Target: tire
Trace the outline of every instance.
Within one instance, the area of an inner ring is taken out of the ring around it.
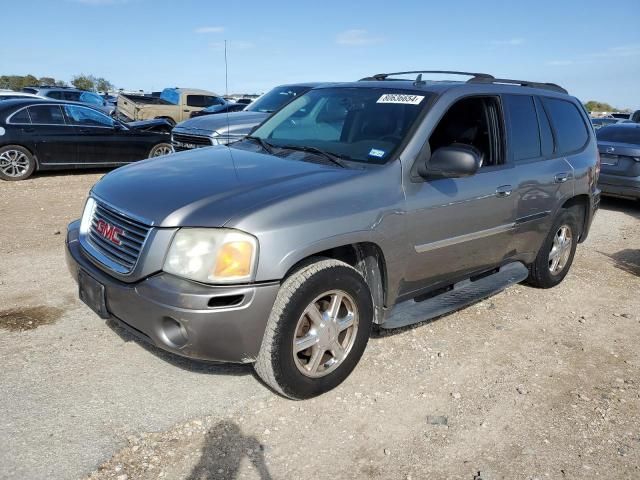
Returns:
[[[166,155],[173,153],[173,149],[170,143],[159,143],[152,148],[149,153],[148,158],[153,158]]]
[[[551,288],[559,284],[565,278],[572,264],[576,249],[579,236],[578,226],[582,223],[578,220],[577,209],[561,209],[541,247],[533,264],[529,266],[529,276],[526,283],[538,288]],[[564,228],[565,236],[569,235],[570,243],[561,248],[557,248],[562,242],[559,236]],[[551,256],[554,245],[557,255],[552,258]],[[557,259],[558,263],[553,262]]]
[[[169,123],[172,128],[176,125],[176,121],[173,118],[169,117],[155,117],[155,119],[160,119],[165,120]]]
[[[36,160],[32,153],[24,147],[17,145],[8,145],[0,148],[0,179],[8,181],[17,181],[26,179],[32,175],[36,168]]]
[[[286,279],[280,288],[268,321],[259,354],[254,367],[260,378],[275,391],[291,399],[308,399],[327,392],[342,383],[353,370],[362,356],[370,335],[373,317],[373,303],[370,290],[361,274],[346,263],[330,259],[320,259],[302,267]],[[293,347],[296,337],[300,346]],[[351,326],[340,329],[349,324],[351,318]]]

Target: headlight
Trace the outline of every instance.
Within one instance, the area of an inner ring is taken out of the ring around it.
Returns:
[[[253,280],[258,252],[258,243],[256,238],[243,232],[229,229],[201,228],[184,228],[177,232],[172,242],[163,268],[165,272],[189,279],[205,283],[233,283]]]
[[[80,233],[84,235],[88,234],[91,226],[91,223],[96,206],[95,200],[91,197],[89,197],[86,202],[82,216],[80,226]]]

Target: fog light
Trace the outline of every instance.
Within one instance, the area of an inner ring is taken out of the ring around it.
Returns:
[[[164,317],[162,321],[162,330],[166,343],[175,348],[182,348],[188,343],[188,335],[185,327],[181,323],[170,317]]]

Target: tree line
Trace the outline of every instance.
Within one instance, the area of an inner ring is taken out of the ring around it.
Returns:
[[[49,77],[39,77],[30,74],[26,75],[4,75],[0,76],[0,89],[8,89],[18,91],[25,87],[32,86],[56,86],[63,87],[69,85],[66,81]],[[70,84],[75,87],[83,90],[104,92],[113,90],[115,88],[113,84],[105,78],[82,74],[73,75]]]

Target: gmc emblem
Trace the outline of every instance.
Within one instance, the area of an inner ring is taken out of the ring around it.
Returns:
[[[99,219],[97,223],[96,230],[100,235],[114,244],[120,246],[122,243],[119,237],[124,235],[124,230],[116,226],[110,224],[101,219]]]

